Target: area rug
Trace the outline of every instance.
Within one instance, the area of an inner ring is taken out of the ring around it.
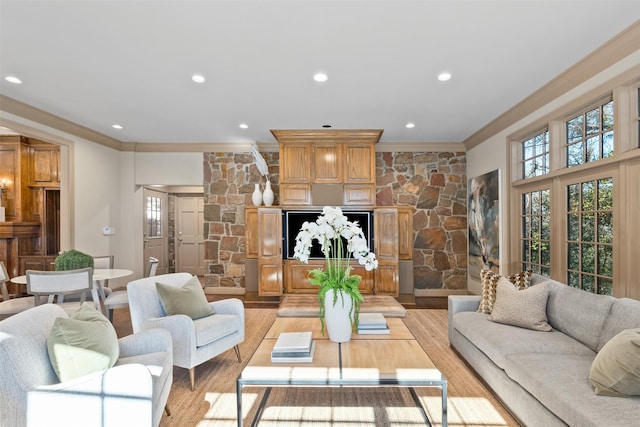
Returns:
[[[319,314],[319,302],[316,294],[303,294],[301,295],[286,295],[281,302],[277,314],[278,317],[317,317]],[[407,310],[392,296],[364,295],[364,301],[361,306],[361,312],[377,312],[381,313],[386,317],[406,317]]]

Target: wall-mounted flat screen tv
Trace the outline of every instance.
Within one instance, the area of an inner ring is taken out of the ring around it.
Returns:
[[[283,226],[285,251],[286,257],[290,259],[294,258],[295,241],[296,237],[304,222],[315,222],[322,213],[322,211],[284,211],[284,222]],[[363,232],[370,250],[372,250],[373,218],[372,211],[353,211],[343,210],[343,214],[347,217],[349,221],[357,222]],[[324,258],[319,242],[314,239],[310,254],[310,259]]]

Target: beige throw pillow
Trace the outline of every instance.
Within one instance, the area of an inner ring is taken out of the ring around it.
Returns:
[[[487,314],[491,314],[496,296],[496,288],[498,281],[502,276],[489,270],[483,269],[480,274],[481,274],[482,296],[477,312]],[[530,287],[532,271],[528,270],[507,277],[508,280],[521,290]]]
[[[548,289],[546,284],[541,284],[520,290],[505,278],[501,277],[498,281],[496,291],[496,298],[492,312],[488,317],[489,320],[500,323],[541,331],[552,331],[551,326],[547,323],[546,308],[548,296]]]
[[[47,339],[47,345],[50,361],[60,381],[63,382],[95,372],[111,368],[119,358],[119,344],[115,329],[108,319],[88,303],[83,303],[80,309],[69,318],[60,317],[56,318]]]
[[[590,370],[590,380],[595,389],[595,393],[599,395],[620,396],[640,396],[640,328],[624,330],[609,340],[595,357]]]
[[[181,286],[177,287],[160,283],[156,283],[156,288],[160,298],[163,307],[167,315],[172,315],[181,314],[189,316],[194,320],[200,318],[213,314],[213,311],[208,303],[206,296],[198,279],[195,276]]]

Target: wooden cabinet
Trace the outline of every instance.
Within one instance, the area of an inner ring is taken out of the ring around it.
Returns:
[[[258,240],[258,294],[261,296],[277,296],[282,295],[283,289],[283,268],[282,245],[282,213],[280,209],[268,208],[258,208],[258,212],[257,223],[260,237]]]
[[[399,296],[398,247],[399,235],[398,210],[395,208],[376,208],[374,212],[375,253],[378,261],[378,267],[375,271],[375,279],[374,292],[379,295],[386,295]]]
[[[379,130],[359,130],[349,131],[331,130],[325,131],[271,130],[280,145],[280,201],[282,206],[307,206],[322,205],[321,201],[315,204],[312,195],[312,185],[315,192],[316,186],[342,184],[342,205],[346,207],[351,206],[375,206],[375,145],[383,132]]]
[[[258,206],[246,206],[244,215],[245,223],[245,253],[247,258],[254,259],[258,258],[259,235],[258,230]]]
[[[343,178],[343,144],[334,143],[313,143],[313,159],[312,182],[315,184],[328,184],[343,183]]]
[[[413,208],[409,206],[397,206],[398,214],[398,231],[399,235],[398,240],[399,247],[398,252],[399,259],[406,260],[411,260],[413,257]]]
[[[305,183],[307,184],[311,182],[311,145],[308,143],[293,143],[280,145],[280,180],[281,184],[288,184]]]
[[[60,151],[58,146],[37,141],[29,143],[29,148],[30,180],[32,185],[43,185],[50,184],[59,185],[60,179],[59,167],[60,163]]]
[[[323,268],[326,262],[322,259],[313,259],[308,261],[308,265],[295,260],[288,259],[284,261],[284,268],[285,290],[288,293],[318,293],[318,287],[310,284],[308,280],[309,271],[319,268]],[[374,286],[374,272],[365,270],[363,266],[359,265],[357,261],[354,260],[349,262],[352,267],[351,274],[361,276],[361,280],[359,284],[359,288],[362,294],[371,294]]]

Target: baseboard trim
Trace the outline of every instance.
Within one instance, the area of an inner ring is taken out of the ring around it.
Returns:
[[[204,290],[205,294],[214,295],[245,295],[246,291],[245,288],[235,287],[205,287]]]

